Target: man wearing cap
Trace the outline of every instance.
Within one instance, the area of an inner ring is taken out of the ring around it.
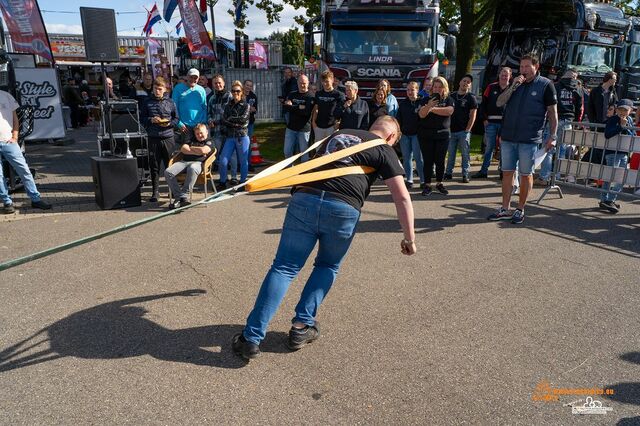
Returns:
[[[616,114],[611,117],[606,121],[605,132],[605,138],[609,139],[615,138],[619,135],[634,135],[633,128],[634,125],[631,116],[633,109],[633,102],[628,99],[622,99],[617,103]],[[620,205],[616,203],[617,195],[622,188],[623,184],[605,182],[603,185],[603,190],[608,192],[603,192],[599,203],[599,207],[604,210],[613,214],[618,213],[620,209]],[[628,163],[629,153],[615,150],[605,150],[604,155],[605,164],[611,167],[625,169]],[[615,140],[608,143],[609,146],[616,146]]]
[[[183,136],[182,144],[189,143],[194,137],[194,127],[200,123],[207,123],[207,111],[206,92],[198,83],[200,75],[199,71],[192,67],[187,74],[187,84],[177,84],[172,93],[172,98],[176,106],[179,118],[178,127]]]

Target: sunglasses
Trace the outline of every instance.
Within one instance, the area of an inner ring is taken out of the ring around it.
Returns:
[[[243,91],[239,90],[235,89],[237,90],[231,90],[232,93],[240,93]]]

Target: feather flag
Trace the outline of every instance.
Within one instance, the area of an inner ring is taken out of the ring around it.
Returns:
[[[148,36],[153,33],[152,32],[152,28],[154,24],[158,22],[162,19],[159,12],[156,4],[154,4],[153,8],[148,12],[148,16],[147,21],[144,27],[142,32],[147,36]]]
[[[177,24],[175,28],[176,30],[176,35],[180,35],[180,33],[182,29],[183,22],[181,19]]]
[[[175,10],[178,5],[178,0],[164,0],[163,15],[165,21],[170,22],[172,16]]]
[[[206,0],[199,0],[199,5],[198,7],[203,23],[208,21],[207,13],[207,5]]]

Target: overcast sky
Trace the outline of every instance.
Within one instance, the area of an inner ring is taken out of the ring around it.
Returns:
[[[138,13],[121,13],[116,15],[117,26],[119,35],[134,35],[139,36],[146,20],[145,7],[149,9],[154,6],[152,1],[134,0],[81,0],[77,2],[54,0],[38,0],[47,30],[51,33],[61,33],[82,34],[82,30],[79,12],[79,6],[112,8],[119,12],[140,12]],[[297,10],[285,4],[280,22],[269,25],[263,12],[254,7],[250,6],[247,13],[250,23],[245,30],[250,39],[267,36],[277,30],[283,32],[296,25],[293,19],[296,15],[304,15],[304,9]],[[219,0],[214,8],[216,31],[217,35],[232,39],[234,29],[231,16],[226,12],[231,6],[231,0]],[[166,37],[166,30],[172,30],[172,35],[175,35],[175,25],[180,21],[178,7],[170,24],[163,20],[154,26],[154,35],[162,35]],[[163,0],[157,0],[157,5],[162,14]],[[211,30],[210,23],[208,20],[205,24],[207,30]],[[183,30],[180,35],[185,35]]]

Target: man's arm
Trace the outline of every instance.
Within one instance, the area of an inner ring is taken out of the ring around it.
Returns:
[[[547,107],[547,117],[549,121],[550,130],[549,137],[546,144],[546,150],[548,151],[553,148],[555,144],[558,126],[557,105],[555,104]]]
[[[496,104],[498,108],[505,106],[514,92],[525,80],[524,76],[521,75],[514,79],[511,86],[507,88],[504,92],[499,95],[497,99]]]
[[[475,109],[470,110],[469,119],[467,125],[465,129],[466,132],[470,132],[472,129],[476,119],[477,112],[477,108]]]
[[[398,218],[402,228],[404,237],[401,246],[402,253],[406,255],[411,255],[416,253],[414,222],[414,213],[410,195],[407,190],[402,176],[400,175],[384,180],[391,193],[396,209]]]
[[[18,141],[20,124],[18,116],[16,110],[14,110],[13,113],[12,134],[11,139],[7,142],[11,143],[15,143]]]

